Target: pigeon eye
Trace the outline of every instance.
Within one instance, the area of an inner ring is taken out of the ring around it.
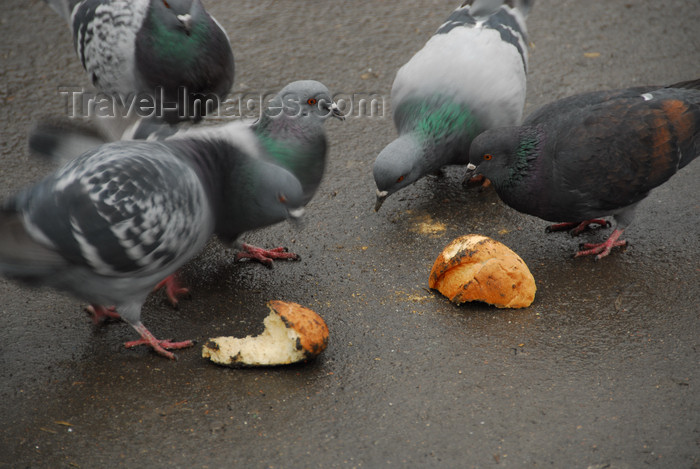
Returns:
[[[286,203],[287,202],[287,198],[282,194],[279,194],[278,196],[278,200],[282,203]]]
[[[405,178],[405,176],[401,175],[403,176],[401,176],[395,181],[398,183],[402,182]]]
[[[307,104],[311,106],[313,106],[317,104],[318,100],[314,98],[310,98],[307,100]]]
[[[165,7],[169,9],[171,8],[169,4],[166,0],[162,0],[163,3]]]
[[[488,161],[492,159],[493,158],[491,154],[484,154],[483,157],[483,159]]]

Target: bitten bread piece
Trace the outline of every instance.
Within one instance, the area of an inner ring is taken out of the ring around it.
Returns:
[[[456,239],[449,244],[437,258],[432,268],[429,279],[429,288],[436,289],[455,303],[459,304],[470,301],[482,301],[500,308],[520,308],[529,306],[534,300],[536,289],[534,278],[523,260],[510,249],[501,243],[481,235],[471,234]]]
[[[267,303],[271,313],[264,319],[265,331],[256,337],[248,336],[244,338],[226,337],[211,338],[203,347],[202,356],[218,364],[230,366],[266,366],[290,364],[315,357],[326,348],[328,340],[328,328],[322,318],[315,312],[295,303],[274,300]]]

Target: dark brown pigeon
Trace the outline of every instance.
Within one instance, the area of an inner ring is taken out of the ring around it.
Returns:
[[[607,256],[613,247],[627,245],[620,237],[633,220],[636,207],[653,189],[666,181],[700,154],[700,79],[663,87],[640,87],[611,91],[601,91],[579,94],[550,103],[531,114],[521,126],[488,130],[477,137],[471,145],[468,178],[479,173],[491,180],[501,199],[516,210],[548,220],[566,223],[551,226],[547,231],[573,227],[572,234],[578,234],[590,223],[607,224],[601,217],[614,216],[616,228],[603,244],[584,244],[576,256],[597,255],[596,260]]]

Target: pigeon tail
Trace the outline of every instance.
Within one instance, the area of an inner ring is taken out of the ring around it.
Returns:
[[[667,88],[675,88],[692,89],[696,89],[700,90],[700,79],[693,79],[695,80],[690,80],[677,83],[667,86]]]
[[[44,158],[58,165],[63,165],[86,152],[106,143],[122,140],[161,140],[171,136],[181,129],[184,125],[175,126],[155,119],[128,119],[115,116],[97,118],[91,121],[89,126],[72,119],[44,118],[34,125],[29,134],[28,145],[30,152],[39,157]]]
[[[65,266],[65,260],[53,251],[36,242],[27,231],[23,222],[21,214],[10,208],[2,208],[0,212],[0,272],[4,275],[31,283],[33,279],[49,275]]]
[[[28,142],[30,153],[46,159],[58,165],[62,165],[72,160],[78,156],[109,141],[102,133],[92,128],[80,125],[71,121],[57,121],[52,119],[39,121],[30,131]]]
[[[47,4],[61,16],[65,21],[69,22],[74,8],[76,4],[80,3],[83,0],[44,0]]]
[[[524,18],[527,16],[533,5],[535,0],[466,0],[461,4],[460,9],[470,4],[470,14],[473,16],[489,16],[494,13],[504,4],[520,11]]]

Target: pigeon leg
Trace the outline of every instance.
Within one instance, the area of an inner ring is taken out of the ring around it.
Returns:
[[[623,230],[615,229],[604,243],[594,244],[586,243],[581,246],[582,250],[577,252],[574,257],[578,257],[597,254],[596,259],[597,261],[608,255],[613,247],[619,247],[627,245],[627,241],[618,239],[623,234]]]
[[[115,306],[108,307],[100,306],[102,305],[91,304],[84,309],[91,315],[93,323],[96,325],[103,322],[108,319],[117,319],[121,320],[121,316],[116,312]]]
[[[242,242],[241,248],[243,249],[236,254],[235,259],[239,260],[243,258],[248,258],[253,260],[257,260],[268,267],[272,267],[273,259],[284,259],[299,260],[300,258],[297,254],[288,252],[287,248],[281,247],[275,248],[268,250],[261,248],[259,248]]]
[[[189,289],[183,286],[181,282],[178,279],[176,274],[172,274],[167,277],[156,285],[153,290],[154,292],[162,288],[165,288],[167,297],[173,307],[177,307],[179,302],[178,297],[190,294],[189,293]]]
[[[141,322],[137,323],[132,325],[141,336],[141,339],[133,341],[127,342],[123,345],[127,348],[132,348],[139,345],[149,345],[157,353],[167,358],[174,360],[176,356],[167,350],[172,349],[178,349],[190,347],[194,345],[194,341],[190,340],[178,342],[172,342],[169,340],[157,340],[152,334]]]
[[[550,225],[544,230],[548,233],[556,231],[560,231],[571,230],[570,232],[571,236],[577,236],[583,232],[591,224],[597,224],[603,227],[608,227],[612,225],[609,221],[602,219],[592,219],[590,220],[585,220],[579,223],[575,222],[568,222]]]

